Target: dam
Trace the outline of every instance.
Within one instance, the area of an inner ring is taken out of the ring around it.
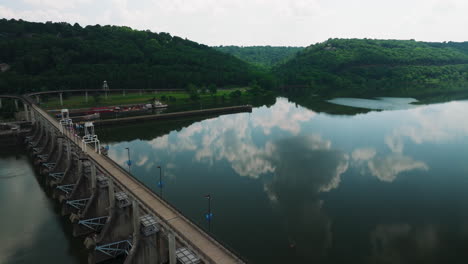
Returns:
[[[84,244],[89,252],[88,263],[99,263],[117,258],[126,263],[246,263],[243,259],[207,233],[185,216],[173,206],[146,187],[120,166],[100,152],[98,141],[94,133],[81,138],[76,134],[70,119],[64,114],[59,122],[43,110],[28,96],[14,98],[23,101],[25,119],[31,126],[29,132],[16,133],[14,138],[21,138],[43,181],[61,207],[61,214],[70,220],[73,226],[73,236],[82,238]]]

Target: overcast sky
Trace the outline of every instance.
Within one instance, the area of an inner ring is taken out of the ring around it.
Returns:
[[[81,26],[100,24],[124,25],[143,30],[148,29],[155,32],[165,32],[208,45],[244,45],[305,46],[332,38],[372,38],[395,39],[414,39],[424,41],[468,41],[468,0],[93,0],[0,0],[0,17],[22,19],[31,21],[78,22]]]

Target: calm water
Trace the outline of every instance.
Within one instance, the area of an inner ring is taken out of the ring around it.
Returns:
[[[206,120],[189,120],[167,123],[150,123],[127,127],[115,127],[99,131],[102,139],[110,144],[110,156],[124,167],[127,159],[126,147],[130,147],[133,164],[131,170],[134,175],[158,192],[159,164],[164,168],[164,184],[163,195],[187,215],[207,228],[204,216],[207,204],[204,194],[212,194],[214,216],[212,232],[254,263],[468,263],[468,102],[452,102],[401,110],[373,112],[351,116],[338,116],[314,112],[291,103],[279,97],[273,106],[256,108],[250,113],[232,114]]]
[[[383,97],[372,99],[350,98],[336,98],[327,101],[330,103],[347,106],[367,109],[380,110],[400,110],[412,108],[417,106],[412,104],[418,102],[418,100],[411,98],[405,98]]]
[[[60,217],[54,206],[55,202],[48,198],[38,182],[30,162],[24,154],[8,154],[4,154],[8,150],[2,149],[0,155],[0,213],[0,264],[39,263],[51,263],[64,264],[85,263],[86,257],[82,250],[82,243],[78,240],[72,239],[66,234],[70,234],[69,226],[65,224],[64,218]]]

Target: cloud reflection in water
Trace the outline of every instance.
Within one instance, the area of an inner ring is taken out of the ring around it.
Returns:
[[[287,230],[292,244],[300,257],[312,261],[318,261],[325,255],[332,242],[331,220],[322,210],[323,201],[319,197],[320,192],[327,192],[338,187],[341,175],[348,169],[348,155],[340,151],[331,148],[331,142],[315,135],[300,137],[295,137],[279,140],[273,144],[273,150],[269,159],[276,169],[272,181],[265,183],[265,189],[272,201],[274,207],[282,211],[285,216]]]

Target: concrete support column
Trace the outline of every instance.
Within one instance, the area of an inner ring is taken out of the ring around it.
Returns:
[[[136,241],[139,238],[140,234],[140,222],[139,207],[138,202],[135,200],[134,199],[132,203],[133,217],[133,235]]]
[[[15,106],[15,110],[18,111],[19,110],[18,99],[16,99],[14,100]]]
[[[88,103],[88,91],[86,91],[85,94],[85,102]]]
[[[45,136],[46,140],[45,138],[46,142],[49,135],[49,129],[48,124],[44,121],[43,120],[42,125],[44,129]]]
[[[66,140],[67,144],[67,167],[68,169],[71,165],[71,147],[70,140],[68,139]]]
[[[39,104],[40,102],[40,98],[37,94],[35,97],[36,97],[36,103]]]
[[[63,93],[59,93],[60,101],[61,106],[63,106]]]
[[[158,264],[161,262],[160,259],[160,251],[161,253],[160,240],[161,232],[159,232],[153,236],[155,237],[152,244],[154,248],[153,253],[152,251],[153,256],[152,259],[154,259],[154,263]]]
[[[112,180],[108,180],[108,187],[109,209],[111,209],[115,208],[115,197],[114,188],[114,184]]]
[[[27,104],[25,103],[23,103],[24,108],[25,118],[26,121],[30,121],[29,113]]]
[[[2,108],[2,98],[0,98],[0,108]]]
[[[176,256],[175,251],[176,249],[175,236],[171,233],[168,234],[168,238],[169,256],[169,264],[176,264]]]
[[[96,167],[94,163],[91,163],[91,189],[94,191],[96,188]]]
[[[82,175],[83,171],[83,162],[79,157],[78,162],[78,177],[80,177]]]
[[[123,90],[123,96],[127,95],[126,94],[125,90]]]

